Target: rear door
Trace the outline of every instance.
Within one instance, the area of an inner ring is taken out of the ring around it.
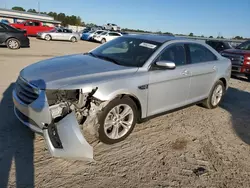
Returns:
[[[187,50],[188,58],[189,63],[188,68],[190,70],[191,74],[190,86],[190,90],[188,98],[188,103],[196,102],[203,99],[207,98],[216,78],[217,66],[217,58],[209,49],[204,46],[200,44],[194,43],[189,43],[185,45]]]
[[[7,31],[5,27],[3,27],[0,23],[0,44],[4,43],[6,39],[6,33]]]

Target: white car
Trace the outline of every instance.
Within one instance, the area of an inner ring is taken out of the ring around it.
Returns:
[[[122,28],[116,25],[117,24],[108,23],[104,25],[103,24],[103,29],[106,30],[120,31],[121,29]]]
[[[121,36],[122,36],[122,34],[118,32],[106,31],[105,31],[101,33],[100,34],[95,36],[93,39],[97,41],[102,43],[102,44],[109,41]]]

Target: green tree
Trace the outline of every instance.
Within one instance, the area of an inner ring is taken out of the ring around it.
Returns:
[[[190,33],[189,36],[194,36],[194,34],[192,33]]]
[[[34,9],[28,9],[27,12],[36,13],[38,12]]]
[[[239,40],[244,38],[240,36],[236,36],[235,38],[234,36],[234,39],[238,39]]]
[[[13,9],[11,10],[24,11],[26,10],[22,7],[16,6],[11,8]]]
[[[213,38],[213,36],[209,36],[209,38]]]

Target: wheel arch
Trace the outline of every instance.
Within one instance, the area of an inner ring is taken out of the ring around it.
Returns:
[[[229,87],[228,86],[227,80],[223,77],[222,76],[219,80],[223,82],[225,88]]]
[[[137,110],[138,113],[137,122],[141,120],[142,116],[142,109],[140,100],[134,95],[132,94],[121,94],[116,97],[118,97],[122,98],[127,97],[129,98],[135,103]]]
[[[15,37],[11,37],[13,36],[9,37],[5,40],[5,44],[9,39],[15,39],[19,41],[20,40]]]
[[[143,111],[141,102],[137,96],[132,93],[124,91],[120,92],[117,92],[110,95],[104,100],[108,101],[111,101],[117,98],[121,98],[119,99],[126,97],[130,98],[135,104],[137,108],[138,112],[138,117],[137,122],[138,122],[142,119]],[[99,94],[95,95],[95,93],[93,96],[98,99],[103,101],[103,97],[98,95]]]

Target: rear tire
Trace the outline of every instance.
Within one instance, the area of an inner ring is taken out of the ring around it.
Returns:
[[[48,33],[45,37],[46,42],[47,41],[50,41],[52,38]]]
[[[216,82],[211,91],[208,98],[201,104],[202,106],[209,109],[213,109],[217,107],[220,103],[225,92],[225,87],[222,81],[220,80]]]
[[[19,40],[14,38],[11,38],[7,40],[6,43],[7,47],[10,49],[14,50],[19,49],[21,45]]]
[[[106,39],[104,37],[101,41],[102,44],[106,43]]]

